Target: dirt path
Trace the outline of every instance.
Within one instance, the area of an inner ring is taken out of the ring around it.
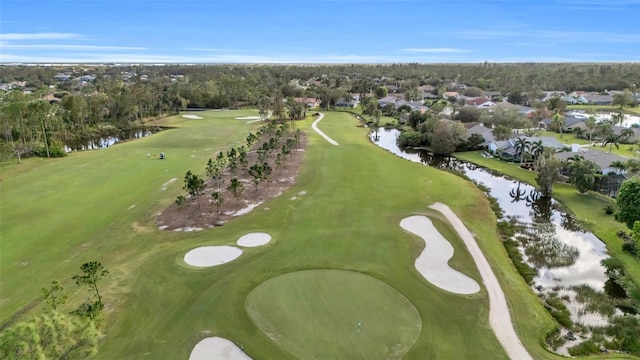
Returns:
[[[330,144],[335,145],[339,145],[338,143],[329,137],[317,127],[317,124],[323,119],[324,115],[323,113],[319,113],[319,117],[312,123],[312,127],[314,131],[327,140]]]
[[[496,336],[510,358],[517,360],[527,360],[532,358],[522,344],[515,331],[513,325],[504,293],[486,258],[475,241],[473,237],[467,228],[451,209],[446,205],[442,203],[436,203],[429,207],[440,212],[448,219],[467,247],[480,273],[489,295],[489,299],[490,311],[489,316],[490,324]]]

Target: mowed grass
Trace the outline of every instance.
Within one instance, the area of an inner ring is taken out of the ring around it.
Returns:
[[[295,354],[270,339],[249,317],[245,305],[251,291],[261,284],[280,275],[302,270],[327,269],[355,271],[386,283],[416,307],[423,327],[406,359],[503,359],[507,358],[488,324],[488,298],[485,290],[473,295],[454,295],[432,285],[421,277],[413,265],[425,242],[399,228],[400,219],[416,214],[429,215],[438,229],[454,245],[455,253],[449,264],[480,282],[480,278],[471,258],[449,225],[427,207],[437,200],[448,204],[474,233],[504,288],[521,340],[536,359],[559,358],[542,349],[543,336],[555,326],[543,306],[513,268],[496,233],[495,218],[483,193],[474,185],[454,175],[403,160],[371,144],[355,119],[347,113],[327,113],[319,127],[341,145],[335,147],[310,130],[311,118],[297,123],[308,135],[309,141],[296,184],[289,191],[220,228],[194,233],[163,232],[156,229],[153,217],[182,193],[182,178],[188,169],[203,174],[206,160],[222,149],[243,144],[247,132],[260,124],[249,124],[232,118],[256,112],[198,112],[205,120],[187,120],[176,117],[166,121],[180,128],[99,151],[74,154],[67,158],[42,161],[34,158],[22,166],[2,164],[2,322],[40,297],[39,289],[52,279],[60,279],[74,298],[85,298],[70,280],[84,261],[99,260],[112,272],[101,287],[106,303],[104,330],[106,335],[100,345],[99,359],[166,359],[187,358],[194,345],[206,336],[222,336],[242,345],[253,359],[295,359]],[[205,245],[233,245],[241,235],[254,231],[268,232],[274,239],[266,246],[246,249],[236,261],[217,267],[198,270],[183,263],[183,255],[192,248]],[[145,154],[165,151],[168,160],[148,160]],[[311,352],[320,353],[322,346],[307,338]]]
[[[246,304],[249,315],[270,338],[301,359],[383,359],[401,359],[417,339],[421,328],[421,320],[417,310],[410,301],[384,282],[360,273],[340,270],[305,270],[286,274],[267,280],[249,293]],[[313,343],[318,346],[308,346]]]
[[[595,145],[587,147],[591,150],[606,152],[610,152],[617,155],[627,158],[633,158],[634,152],[633,145],[627,144],[619,144],[619,146],[612,145],[602,146],[599,142]],[[592,143],[587,139],[577,138],[574,133],[565,133],[561,134],[553,131],[548,131],[540,130],[538,133],[539,136],[543,136],[554,137],[560,142],[570,147],[573,144],[585,145]]]
[[[23,164],[5,162],[0,165],[2,174],[1,195],[2,202],[0,227],[1,243],[0,321],[4,323],[14,314],[28,304],[35,305],[40,296],[40,289],[53,279],[58,279],[70,290],[75,290],[75,285],[69,280],[83,262],[99,259],[119,277],[115,265],[146,248],[167,237],[154,235],[153,217],[181,191],[184,173],[189,169],[201,171],[206,160],[214,155],[213,148],[229,145],[228,138],[242,140],[244,135],[257,125],[249,125],[232,117],[248,112],[228,113],[208,113],[204,120],[190,120],[178,117],[165,121],[182,128],[164,131],[149,137],[99,150],[74,153],[64,158],[43,160],[38,158],[25,159]],[[158,160],[159,152],[166,152],[167,160]],[[147,153],[153,154],[148,160]]]

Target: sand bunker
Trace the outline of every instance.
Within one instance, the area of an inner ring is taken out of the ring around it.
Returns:
[[[435,227],[429,218],[425,216],[412,216],[402,220],[399,225],[404,229],[422,238],[425,242],[426,246],[415,262],[415,267],[423,276],[427,280],[434,285],[451,292],[459,294],[471,294],[480,291],[480,286],[476,281],[452,268],[447,264],[448,260],[453,256],[454,250],[448,240],[443,237]]]
[[[202,117],[195,115],[182,115],[183,118],[192,119],[203,119]]]
[[[261,119],[260,116],[243,116],[241,117],[237,117],[234,119],[241,120],[259,120]]]
[[[255,233],[250,233],[243,236],[237,241],[237,245],[245,247],[256,247],[264,245],[270,242],[271,236],[267,233],[257,232]]]
[[[234,260],[242,254],[242,250],[238,248],[230,246],[207,246],[203,247],[199,247],[191,250],[184,257],[184,261],[188,264],[197,267],[208,267],[220,265]]]
[[[226,339],[218,337],[210,337],[202,340],[194,347],[190,355],[189,360],[210,360],[214,359],[225,360],[253,360],[248,356],[237,346],[232,342]]]

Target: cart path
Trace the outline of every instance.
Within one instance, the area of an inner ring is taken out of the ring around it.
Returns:
[[[317,124],[323,119],[324,115],[323,113],[319,113],[319,117],[312,124],[312,126],[313,130],[329,142],[330,144],[335,145],[339,145],[338,143],[329,137],[317,127]]]
[[[470,253],[479,271],[488,293],[490,310],[489,315],[490,324],[497,338],[502,345],[510,359],[519,360],[528,360],[532,358],[523,345],[515,332],[504,293],[501,288],[499,283],[488,262],[472,235],[463,223],[453,211],[445,204],[437,202],[429,207],[442,213],[451,224],[464,242]]]

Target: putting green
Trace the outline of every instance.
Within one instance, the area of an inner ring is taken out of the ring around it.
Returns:
[[[384,282],[358,272],[338,270],[305,270],[281,275],[264,282],[251,291],[246,301],[246,306],[250,317],[264,333],[295,356],[302,359],[398,359],[403,357],[418,338],[422,325],[418,311],[408,299]]]

